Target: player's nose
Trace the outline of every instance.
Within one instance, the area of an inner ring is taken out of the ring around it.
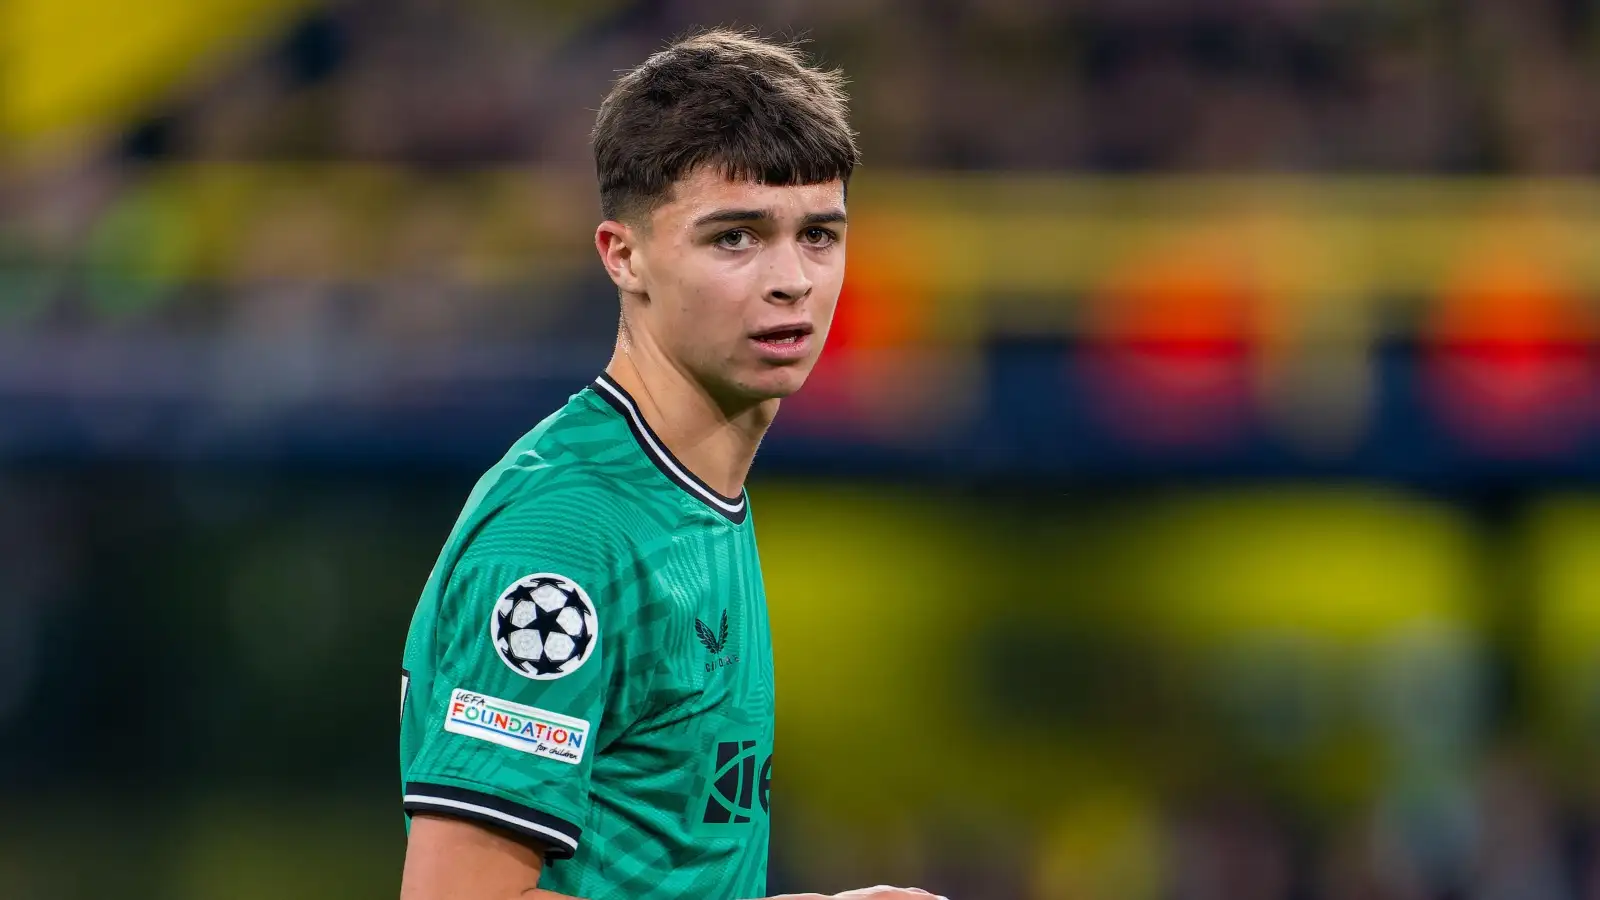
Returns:
[[[768,287],[766,293],[767,299],[773,302],[790,304],[799,302],[808,296],[814,286],[807,272],[800,247],[792,245],[780,245],[770,254],[771,264]]]

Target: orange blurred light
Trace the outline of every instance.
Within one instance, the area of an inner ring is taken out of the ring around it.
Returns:
[[[1145,261],[1114,279],[1090,305],[1088,358],[1097,400],[1112,425],[1139,442],[1167,445],[1214,445],[1236,437],[1247,421],[1256,348],[1257,297],[1240,274],[1212,260],[1178,255]]]
[[[1593,321],[1585,304],[1547,272],[1521,261],[1502,256],[1473,261],[1446,286],[1427,326],[1427,396],[1455,435],[1485,449],[1515,455],[1547,453],[1569,448],[1587,427],[1593,414]]]

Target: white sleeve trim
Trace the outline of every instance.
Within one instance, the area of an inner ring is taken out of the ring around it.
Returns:
[[[406,794],[403,802],[409,807],[435,807],[469,812],[504,822],[520,829],[547,837],[574,851],[579,844],[571,836],[552,828],[487,807],[463,801],[416,794]]]

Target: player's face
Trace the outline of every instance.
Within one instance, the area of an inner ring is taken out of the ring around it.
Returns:
[[[717,396],[735,401],[780,398],[799,390],[815,363],[826,339],[845,275],[845,227],[844,186],[839,180],[811,185],[779,186],[729,180],[713,169],[702,167],[676,183],[672,200],[656,208],[636,251],[635,268],[647,298],[630,323],[644,326],[668,357]]]

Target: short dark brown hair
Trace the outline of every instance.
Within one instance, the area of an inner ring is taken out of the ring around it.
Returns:
[[[605,219],[642,216],[669,199],[672,185],[701,165],[715,165],[729,178],[778,185],[814,184],[839,179],[847,183],[860,157],[849,121],[842,73],[813,67],[796,47],[728,29],[712,29],[679,39],[618,79],[599,109],[593,137],[602,211]]]

